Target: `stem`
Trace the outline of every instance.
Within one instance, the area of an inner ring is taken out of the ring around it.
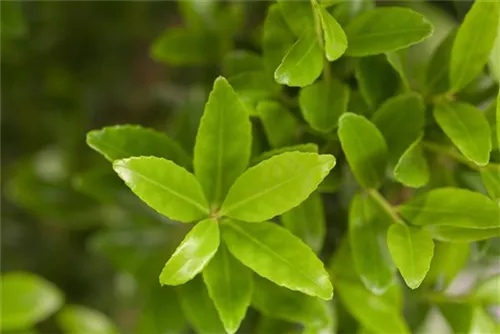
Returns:
[[[376,189],[368,189],[367,192],[371,198],[375,200],[384,210],[385,211],[393,218],[394,222],[404,225],[406,225],[404,221],[400,218],[395,209]]]
[[[329,83],[331,78],[330,69],[330,64],[328,60],[325,55],[325,49],[322,29],[321,22],[320,14],[317,8],[319,8],[319,5],[316,0],[310,0],[314,17],[316,34],[321,48],[323,52],[323,74],[325,82]]]

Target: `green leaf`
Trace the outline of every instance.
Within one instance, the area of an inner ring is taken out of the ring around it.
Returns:
[[[406,53],[403,53],[405,50],[389,52],[388,51],[385,55],[388,62],[392,67],[398,74],[404,86],[408,90],[410,90],[410,84],[406,72]]]
[[[500,83],[500,20],[498,25],[497,32],[497,36],[496,38],[489,57],[489,68],[490,72],[497,82],[498,83]]]
[[[500,228],[477,229],[438,225],[438,226],[429,225],[424,228],[429,231],[434,239],[445,242],[472,242],[489,239],[495,237],[500,236]]]
[[[295,87],[303,87],[313,83],[320,75],[323,68],[323,60],[322,51],[313,29],[310,29],[303,32],[286,54],[274,74],[274,77],[277,82],[284,85]]]
[[[325,53],[326,57],[329,61],[333,61],[341,57],[344,53],[347,48],[348,44],[347,38],[344,31],[340,25],[336,20],[324,7],[318,6],[316,10],[318,10],[324,34],[324,41]]]
[[[498,142],[498,147],[500,150],[500,88],[499,90],[496,106],[497,106],[496,119],[496,130]]]
[[[342,1],[332,9],[332,14],[342,26],[346,26],[355,18],[364,12],[372,10],[375,8],[375,0],[352,0],[348,1]]]
[[[293,144],[297,141],[299,122],[292,113],[282,106],[280,103],[272,101],[263,101],[258,104],[257,108],[257,112],[262,122],[266,135],[271,147],[277,148]]]
[[[286,229],[276,224],[268,222],[263,222],[259,224],[251,224],[229,220],[222,224],[222,235],[225,242],[232,254],[245,265],[261,276],[289,289],[299,291],[312,296],[317,296],[323,299],[331,299],[333,295],[333,290],[330,279],[321,262],[310,248]]]
[[[2,307],[0,321],[0,328],[2,332],[6,331],[27,329],[34,326],[39,322],[44,320],[54,313],[62,306],[64,298],[63,294],[55,285],[41,277],[25,272],[8,272],[3,274],[0,278],[2,293],[0,294]]]
[[[245,316],[247,309],[251,302],[252,294],[252,275],[249,269],[244,266],[230,254],[225,245],[221,245],[213,258],[203,271],[203,277],[210,297],[213,301],[227,333],[235,333],[239,327],[241,322]]]
[[[429,285],[437,282],[437,287],[443,290],[451,283],[461,269],[468,263],[470,251],[470,243],[445,243],[437,242],[435,244],[434,255],[432,260],[430,269],[424,281],[424,284]]]
[[[225,76],[229,77],[243,73],[247,72],[256,71],[264,71],[264,66],[263,61],[260,55],[254,52],[246,50],[233,50],[225,55],[222,61],[222,72]]]
[[[484,281],[479,284],[475,289],[473,293],[474,298],[478,300],[487,305],[500,305],[500,274],[497,274],[490,277]]]
[[[160,283],[163,285],[180,285],[185,283],[194,277],[206,267],[216,253],[219,246],[219,227],[218,222],[214,219],[210,218],[197,223],[186,236],[165,265],[160,275]]]
[[[326,233],[326,219],[322,199],[318,192],[314,192],[303,202],[298,206],[283,214],[281,218],[282,225],[305,242],[316,252],[318,252],[322,249]]]
[[[321,299],[309,296],[299,292],[288,290],[256,275],[254,279],[255,287],[252,298],[252,306],[263,314],[267,316],[305,325],[320,325],[327,322],[326,310]]]
[[[184,222],[190,222],[201,219],[209,215],[208,203],[204,197],[201,187],[195,177],[183,168],[168,160],[154,157],[134,157],[132,158],[117,160],[112,164],[115,171],[138,197],[155,210],[173,220]]]
[[[235,75],[228,79],[230,84],[234,89],[242,101],[247,107],[249,115],[253,116],[255,106],[261,101],[267,99],[278,98],[280,94],[281,86],[274,81],[272,75],[262,70],[260,71],[249,71]]]
[[[480,174],[482,182],[488,193],[491,198],[496,200],[500,199],[500,166],[488,166],[488,169],[480,169]]]
[[[310,3],[306,1],[294,1],[278,0],[278,5],[281,12],[288,26],[293,33],[298,37],[306,30],[314,28],[314,22],[313,11]]]
[[[358,194],[352,199],[349,211],[349,220],[348,230],[349,242],[355,266],[363,283],[369,290],[378,295],[384,293],[392,283],[394,279],[393,271],[393,267],[390,261],[389,253],[385,239],[387,228],[386,226],[392,222],[385,220],[385,216],[381,214],[380,210],[376,203],[369,196]]]
[[[342,302],[349,312],[365,327],[374,333],[386,334],[387,333],[399,333],[397,334],[411,333],[402,316],[398,307],[385,296],[378,296],[365,289],[363,285],[350,282],[346,280],[341,279],[336,281],[335,285],[338,290],[338,293]]]
[[[293,152],[318,153],[318,148],[317,144],[311,143],[301,144],[292,146],[288,146],[279,148],[264,152],[260,155],[256,157],[252,160],[252,165],[255,165],[274,156],[279,155],[286,152]]]
[[[184,284],[177,287],[180,304],[184,314],[194,330],[198,333],[205,334],[224,333],[225,331],[213,302],[210,298],[206,288],[201,277],[197,276],[192,280]]]
[[[388,157],[388,151],[386,143],[383,136],[373,123],[362,116],[351,113],[345,113],[340,117],[338,133],[342,147],[350,167],[356,179],[360,185],[366,188],[378,188],[383,183]]]
[[[430,36],[433,32],[433,26],[424,16],[408,8],[394,7],[384,7],[371,10],[364,13],[355,18],[345,29],[349,46],[346,52],[347,55],[358,57],[379,54],[386,52],[394,51],[405,48],[418,43]]]
[[[469,304],[462,304],[449,302],[447,303],[443,303],[439,305],[439,309],[446,319],[451,327],[454,333],[498,333],[495,322],[489,315],[487,311],[481,305]]]
[[[475,1],[470,10],[465,17],[463,22],[459,28],[454,42],[451,54],[450,75],[451,92],[457,92],[461,90],[476,77],[480,74],[488,60],[489,56],[494,44],[498,29],[500,10],[499,3],[495,1]]]
[[[79,334],[83,333],[94,334],[117,334],[119,332],[116,326],[105,314],[93,309],[78,305],[67,305],[57,314],[57,322],[65,334]]]
[[[372,122],[380,131],[384,137],[388,147],[390,160],[396,162],[410,145],[416,140],[423,131],[425,120],[425,105],[421,96],[416,93],[407,93],[388,99],[375,113],[372,118]]]
[[[429,167],[425,157],[421,143],[422,134],[416,141],[412,143],[399,159],[394,169],[394,177],[405,186],[410,187],[417,188],[425,186],[429,182],[430,176]]]
[[[278,4],[272,4],[269,8],[264,24],[263,38],[262,42],[263,56],[264,61],[267,71],[273,73],[280,64],[283,58],[295,42],[295,38],[293,34],[289,29],[286,23]]]
[[[392,224],[388,230],[387,235],[387,244],[394,262],[398,268],[406,283],[411,289],[415,289],[419,287],[429,270],[434,251],[434,244],[431,235],[427,231],[411,227],[401,224]]]
[[[326,133],[332,131],[338,124],[338,120],[341,115],[346,112],[349,99],[349,90],[348,86],[336,80],[332,80],[328,83],[323,81],[319,81],[311,85],[301,89],[299,95],[299,103],[302,114],[307,123],[315,130]]]
[[[451,52],[456,34],[456,30],[452,30],[441,43],[434,52],[426,71],[426,90],[430,93],[437,95],[445,92],[450,88],[449,76],[451,56]]]
[[[468,159],[481,166],[485,165],[489,162],[491,147],[491,134],[489,125],[483,112],[471,105],[465,103],[455,102],[453,103],[441,103],[435,106],[434,111],[434,117],[439,126],[457,147]]]
[[[335,165],[335,158],[330,155],[319,155],[314,153],[286,152],[262,162],[250,168],[238,178],[230,190],[219,213],[220,216],[228,216],[235,219],[251,222],[260,222],[281,214],[300,204],[312,193]]]
[[[384,101],[388,98],[396,94],[399,86],[399,80],[397,74],[383,56],[373,56],[371,57],[364,57],[359,60],[355,68],[355,76],[359,86],[359,90],[368,105],[371,109],[375,109]]]
[[[402,205],[399,211],[402,216],[411,223],[418,226],[438,225],[461,227],[466,228],[483,229],[496,228],[500,227],[500,210],[496,203],[491,200],[487,197],[479,193],[464,189],[448,187],[450,188],[444,188],[434,189],[428,192],[418,195]]]
[[[154,130],[136,125],[119,125],[102,128],[104,129],[90,131],[87,135],[87,144],[96,151],[103,155],[107,160],[111,161],[138,156],[152,156],[161,157],[172,161],[184,167],[191,167],[191,159],[179,144],[165,134]]]
[[[219,206],[233,183],[248,166],[251,150],[251,124],[245,107],[230,85],[223,77],[219,77],[215,81],[201,120],[194,149],[194,169],[196,177],[200,183],[210,204],[214,207]]]

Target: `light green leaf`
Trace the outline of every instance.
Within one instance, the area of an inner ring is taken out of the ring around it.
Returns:
[[[314,153],[286,152],[262,162],[248,169],[244,174],[239,177],[231,188],[225,200],[219,213],[220,216],[228,216],[232,218],[249,222],[260,222],[281,214],[300,204],[312,193],[335,165],[335,158],[330,155],[319,155]]]
[[[369,292],[364,286],[341,279],[336,281],[335,285],[338,290],[338,293],[342,302],[347,309],[361,324],[372,332],[381,334],[394,333],[403,334],[410,333],[408,326],[400,312],[399,307],[389,300],[384,296],[378,296]]]
[[[475,289],[473,293],[474,298],[478,300],[487,305],[500,305],[500,274],[497,274],[490,277],[484,281],[479,284]]]
[[[262,122],[266,135],[271,147],[277,148],[293,144],[297,141],[299,122],[292,113],[281,105],[280,103],[272,101],[263,101],[258,104],[257,108],[257,112]]]
[[[490,72],[497,82],[498,83],[500,83],[500,20],[498,25],[497,32],[497,36],[496,38],[489,57],[489,68]]]
[[[260,155],[256,157],[252,160],[252,165],[255,165],[274,156],[279,155],[286,152],[301,152],[318,153],[318,148],[317,144],[311,143],[301,144],[292,146],[288,146],[279,148],[264,152]]]
[[[402,205],[399,210],[400,214],[408,221],[414,225],[420,226],[439,225],[479,229],[487,229],[500,227],[500,210],[496,203],[485,196],[479,193],[464,189],[448,187],[450,188],[444,188],[434,189],[428,192],[418,195]]]
[[[57,322],[65,334],[79,334],[83,333],[92,334],[117,334],[119,332],[116,326],[105,314],[93,309],[78,305],[67,305],[57,314]]]
[[[281,63],[274,73],[274,77],[277,82],[284,85],[295,87],[303,87],[313,83],[320,75],[323,68],[323,60],[322,51],[313,29],[310,29],[303,32],[284,57]]]
[[[411,289],[415,289],[419,287],[429,270],[434,251],[434,244],[431,235],[427,231],[411,227],[401,224],[394,224],[389,227],[387,234],[387,244],[394,262],[398,268],[406,283]]]
[[[384,137],[388,147],[390,159],[393,163],[397,161],[409,146],[416,140],[423,131],[425,120],[425,105],[421,96],[416,93],[408,93],[393,97],[386,101],[382,105],[375,113],[372,118],[372,122],[380,131]]]
[[[2,332],[6,331],[28,329],[34,326],[39,322],[46,319],[55,312],[62,306],[64,298],[63,294],[55,285],[41,277],[27,272],[10,272],[1,274],[0,281],[2,290],[1,297],[1,303],[2,307],[0,321],[0,328]]]
[[[247,168],[251,152],[251,124],[245,107],[230,85],[223,77],[219,77],[215,81],[203,114],[198,132],[194,149],[194,166],[195,174],[203,189],[207,198],[213,207],[218,207],[223,200],[228,190],[241,173]]]
[[[321,262],[310,248],[286,229],[276,224],[268,222],[263,222],[259,224],[251,224],[230,220],[222,223],[222,235],[225,242],[232,254],[245,265],[261,276],[266,278],[281,286],[313,296],[317,296],[323,299],[331,299],[333,295],[330,279]]]
[[[203,276],[210,298],[212,299],[227,333],[235,333],[239,327],[241,322],[245,316],[247,309],[251,302],[252,294],[252,275],[249,269],[243,265],[230,254],[225,245],[222,244],[213,258],[203,271]]]
[[[380,187],[384,178],[388,157],[388,150],[384,138],[374,124],[362,116],[351,113],[345,113],[340,117],[338,133],[342,147],[350,167],[356,179],[361,186],[368,188],[376,188]]]
[[[436,286],[443,291],[453,280],[461,269],[462,270],[469,260],[470,248],[470,243],[447,243],[436,242],[435,244],[434,255],[432,260],[430,269],[424,281],[425,286],[437,283]]]
[[[102,128],[104,129],[90,131],[87,135],[87,144],[96,151],[103,155],[107,160],[111,161],[138,156],[152,156],[161,157],[172,161],[184,167],[190,167],[191,163],[191,159],[179,144],[165,134],[154,130],[136,125],[119,125]]]
[[[439,126],[457,147],[465,157],[477,164],[482,166],[487,164],[490,158],[491,144],[491,131],[487,120],[483,112],[471,105],[465,103],[456,102],[452,103],[441,103],[435,106],[434,111],[434,117]]]
[[[222,73],[228,77],[240,74],[245,72],[256,71],[264,71],[264,66],[263,61],[260,55],[254,52],[247,50],[233,50],[225,55],[222,61]]]
[[[283,214],[281,218],[282,224],[289,230],[309,245],[315,252],[319,252],[323,246],[326,233],[326,222],[323,204],[321,197],[318,192],[314,192],[303,202],[298,206]]]
[[[347,48],[348,44],[347,38],[344,31],[340,25],[336,20],[324,7],[318,6],[317,9],[319,12],[320,19],[324,34],[324,41],[325,53],[326,57],[329,61],[333,61],[341,57],[344,53]]]
[[[255,288],[253,292],[252,301],[252,306],[263,314],[267,316],[305,325],[320,325],[328,321],[325,307],[321,299],[309,296],[299,292],[289,290],[281,287],[259,276],[255,276],[254,280],[255,284]]]
[[[184,314],[194,330],[198,333],[205,334],[224,333],[225,331],[213,302],[210,298],[206,288],[201,277],[197,276],[192,280],[184,284],[177,287],[179,300]]]
[[[457,92],[461,90],[476,77],[480,74],[488,60],[489,56],[494,44],[498,29],[500,11],[499,2],[495,1],[475,1],[471,8],[465,17],[463,22],[459,28],[452,48],[450,68],[450,78],[451,92]]]
[[[449,226],[437,225],[439,226],[430,225],[425,227],[426,230],[429,231],[434,239],[445,242],[472,242],[489,239],[495,237],[500,236],[500,228],[477,229]]]
[[[379,7],[364,13],[355,18],[345,29],[349,46],[346,52],[347,55],[358,57],[379,54],[386,52],[394,51],[405,48],[418,43],[430,36],[433,32],[433,26],[424,16],[408,8],[396,7]]]
[[[488,168],[482,169],[480,171],[481,180],[489,195],[492,199],[499,200],[500,198],[500,166],[488,166]]]
[[[450,325],[454,333],[498,333],[495,322],[492,317],[490,317],[487,311],[481,305],[469,304],[464,304],[450,302],[439,304],[439,309]]]
[[[421,143],[422,134],[416,141],[412,143],[399,159],[394,169],[394,177],[405,186],[416,188],[422,187],[429,182],[430,176],[429,167],[425,157]]]
[[[306,1],[296,1],[278,0],[278,5],[285,20],[290,30],[294,33],[296,37],[299,37],[305,30],[314,28],[314,16],[312,8],[310,3]]]
[[[407,50],[402,50],[398,51],[388,52],[385,55],[387,60],[394,70],[398,73],[401,80],[404,86],[407,90],[411,89],[406,72],[406,53],[403,52]]]
[[[210,218],[197,223],[186,236],[165,265],[160,275],[160,283],[163,285],[180,285],[185,283],[190,280],[202,271],[216,253],[219,246],[219,227],[218,222],[214,219]]]
[[[352,199],[349,211],[349,220],[348,230],[349,242],[355,266],[358,273],[364,285],[372,292],[379,295],[385,292],[394,280],[393,269],[386,243],[387,226],[392,221],[385,221],[385,216],[381,214],[380,210],[376,203],[367,195],[358,194]]]
[[[264,62],[267,70],[272,74],[280,64],[283,58],[295,42],[295,38],[293,34],[289,29],[286,23],[278,4],[272,4],[269,8],[264,24],[264,27],[262,45]]]
[[[204,197],[201,187],[195,177],[183,168],[168,160],[154,157],[134,157],[128,159],[116,160],[113,165],[115,171],[138,197],[155,210],[173,220],[184,222],[190,222],[201,219],[209,215],[208,203]]]
[[[396,94],[399,86],[399,79],[397,74],[383,56],[373,56],[360,58],[355,68],[355,76],[359,86],[359,90],[368,105],[372,109],[376,109],[384,101],[388,98]]]
[[[434,52],[426,71],[426,91],[435,95],[445,93],[450,87],[449,76],[451,56],[451,52],[456,34],[456,30],[452,30],[441,43]]]
[[[498,147],[500,150],[500,88],[499,90],[496,106],[497,106],[496,119],[496,130],[498,142]]]
[[[336,80],[332,80],[328,83],[323,81],[319,81],[311,85],[301,89],[299,95],[299,105],[304,118],[309,125],[315,130],[326,133],[332,131],[338,124],[338,120],[341,115],[346,112],[349,99],[349,90],[348,86]]]

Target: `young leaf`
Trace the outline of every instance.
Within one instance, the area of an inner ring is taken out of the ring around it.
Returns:
[[[301,144],[292,146],[288,146],[279,148],[264,152],[260,155],[256,157],[252,160],[252,165],[255,165],[274,156],[276,156],[286,152],[295,152],[314,153],[318,153],[318,148],[317,144],[311,143]]]
[[[431,235],[427,231],[400,224],[394,224],[389,227],[387,234],[387,244],[394,262],[398,268],[406,283],[411,289],[415,289],[419,287],[429,270],[434,251],[434,244]]]
[[[180,285],[185,283],[194,277],[205,268],[217,251],[219,244],[219,227],[218,222],[214,219],[210,218],[197,223],[186,236],[165,265],[160,275],[160,283],[163,285]]]
[[[400,312],[399,307],[385,296],[378,296],[369,292],[363,285],[351,282],[341,279],[336,281],[335,285],[338,290],[338,293],[343,304],[352,315],[365,327],[375,333],[396,333],[401,334],[410,333],[408,326]]]
[[[255,285],[252,298],[252,306],[262,313],[267,316],[305,325],[321,323],[327,322],[325,311],[324,302],[318,298],[309,296],[302,293],[283,288],[265,279],[255,275],[254,281]]]
[[[184,314],[194,330],[198,333],[205,334],[224,333],[225,331],[218,314],[203,282],[202,278],[198,276],[187,283],[177,287],[180,304]]]
[[[117,160],[112,164],[115,171],[138,197],[155,210],[173,220],[184,222],[190,222],[201,219],[209,215],[208,205],[200,185],[194,176],[181,167],[170,161],[161,158],[151,157],[135,157],[127,159]]]
[[[423,130],[425,119],[425,106],[422,97],[416,93],[408,93],[393,97],[386,101],[375,113],[372,118],[372,122],[380,131],[384,137],[388,147],[390,160],[395,163],[410,145],[417,139]]]
[[[83,306],[75,305],[66,305],[57,315],[57,322],[65,334],[79,334],[83,333],[94,334],[117,334],[119,332],[115,324],[104,314],[98,311]]]
[[[298,206],[283,214],[281,218],[282,224],[289,230],[309,245],[315,252],[319,252],[323,245],[326,233],[326,222],[323,204],[321,197],[318,192],[314,192],[303,202]]]
[[[293,33],[298,37],[302,34],[305,30],[314,28],[314,22],[313,11],[310,3],[305,1],[294,1],[278,0],[278,5],[285,20],[288,26]]]
[[[384,138],[374,124],[362,116],[351,113],[345,113],[340,117],[338,133],[342,147],[350,167],[357,181],[365,188],[379,188],[384,178],[386,165],[387,165],[388,153],[387,146]]]
[[[489,161],[491,146],[491,134],[489,125],[483,112],[471,105],[464,103],[454,102],[456,103],[441,103],[435,106],[434,111],[434,117],[439,126],[457,147],[468,159],[481,166],[486,165]]]
[[[320,155],[312,153],[292,152],[286,152],[262,162],[250,168],[238,178],[230,190],[219,213],[220,216],[228,216],[232,218],[249,222],[260,222],[281,214],[300,204],[312,193],[335,165],[335,158],[330,155]]]
[[[277,82],[284,85],[296,87],[303,87],[313,83],[320,75],[323,68],[323,60],[322,51],[313,29],[310,29],[303,32],[295,43],[289,50],[283,59],[281,63],[274,73],[274,77]]]
[[[228,190],[241,173],[248,167],[251,150],[251,125],[247,111],[237,95],[227,81],[220,76],[215,82],[204,111],[200,124],[194,149],[194,168],[195,174],[212,206],[218,207],[224,198]]]
[[[482,182],[488,193],[491,198],[496,200],[500,199],[500,167],[496,166],[489,166],[489,168],[480,170],[480,174]]]
[[[496,228],[500,227],[500,210],[496,204],[487,197],[479,193],[464,189],[463,188],[440,188],[418,195],[402,205],[399,211],[402,216],[411,223],[418,226],[439,225],[461,227],[466,228],[483,229]]]
[[[278,102],[270,101],[263,101],[258,104],[257,108],[257,112],[261,119],[266,135],[271,147],[277,148],[293,144],[297,141],[299,122],[293,114],[292,114]]]
[[[489,56],[494,44],[498,29],[500,10],[500,3],[496,1],[475,1],[457,32],[451,53],[450,76],[451,92],[457,92],[461,90],[477,76],[480,74],[488,60]]]
[[[387,244],[380,241],[385,239],[388,222],[384,221],[385,217],[381,214],[378,206],[369,196],[357,194],[352,200],[349,211],[349,225],[348,229],[350,247],[356,269],[360,276],[363,283],[369,290],[377,295],[384,293],[394,280],[393,269],[388,253]]]
[[[30,273],[20,272],[1,273],[0,281],[2,290],[1,297],[2,312],[0,319],[0,327],[2,331],[11,331],[27,329],[34,326],[39,322],[47,318],[59,309],[63,303],[64,297],[61,291],[50,282],[43,278]]]
[[[203,271],[203,276],[210,298],[212,299],[227,333],[235,333],[239,327],[241,322],[245,316],[247,309],[250,304],[252,295],[252,275],[249,269],[243,265],[231,255],[224,244],[222,244],[213,258]]]
[[[107,160],[111,161],[138,156],[152,156],[161,157],[170,160],[183,167],[190,167],[191,163],[191,159],[178,143],[163,133],[136,125],[120,125],[102,128],[104,129],[90,131],[87,135],[87,144],[96,151],[103,155]]]
[[[286,229],[276,224],[269,222],[263,222],[259,224],[251,224],[229,220],[221,225],[223,238],[231,253],[245,265],[261,276],[266,278],[279,285],[313,296],[328,300],[332,298],[333,292],[330,279],[321,262],[310,248]]]
[[[431,225],[424,227],[431,234],[433,239],[445,242],[473,242],[477,241],[484,240],[500,236],[500,228],[476,229],[450,226],[436,225],[438,226]]]
[[[433,26],[424,16],[408,8],[394,7],[379,7],[364,13],[355,18],[346,28],[345,31],[349,45],[347,49],[346,54],[350,56],[359,57],[384,53],[405,48],[418,43],[430,36],[433,32]]]
[[[347,48],[348,44],[347,38],[341,26],[335,19],[324,7],[318,6],[317,10],[318,10],[324,34],[324,41],[325,53],[326,57],[329,61],[333,61],[341,57],[344,53]]]
[[[338,124],[338,120],[341,115],[346,112],[349,98],[349,87],[336,80],[332,80],[328,83],[321,81],[317,82],[300,90],[299,97],[299,105],[304,118],[309,125],[315,130],[326,133],[332,131]]]
[[[424,154],[421,144],[422,134],[416,141],[412,143],[399,159],[394,169],[394,177],[405,186],[416,188],[422,187],[428,183],[430,176],[429,167]]]

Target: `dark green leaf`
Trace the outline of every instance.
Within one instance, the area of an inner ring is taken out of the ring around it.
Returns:
[[[317,296],[323,299],[331,299],[333,295],[330,279],[321,262],[310,248],[286,229],[274,223],[264,222],[257,224],[251,224],[230,220],[222,224],[222,236],[230,251],[237,259],[260,275],[282,286],[313,296]]]
[[[79,305],[67,305],[57,314],[57,322],[65,334],[79,334],[83,333],[94,334],[117,334],[119,332],[115,324],[104,314],[98,311]]]
[[[219,227],[218,222],[214,219],[210,218],[197,223],[190,232],[189,232],[165,265],[160,275],[160,283],[163,285],[180,285],[185,283],[190,280],[202,271],[216,253],[219,246]]]
[[[200,124],[194,150],[194,168],[196,177],[200,183],[210,203],[214,208],[219,206],[233,183],[248,166],[251,150],[251,124],[245,107],[230,85],[224,78],[218,77],[215,82],[204,111]]]
[[[315,130],[322,132],[331,132],[338,124],[338,120],[341,115],[346,112],[349,99],[349,90],[348,86],[336,80],[332,80],[329,82],[320,81],[301,89],[299,95],[299,105],[304,118],[309,125]]]
[[[342,26],[346,26],[355,18],[364,12],[371,10],[375,8],[375,0],[351,0],[349,1],[343,1],[341,2],[333,8],[332,13],[333,15]]]
[[[463,22],[458,30],[453,46],[451,54],[450,71],[450,76],[451,92],[457,92],[461,90],[477,76],[483,69],[487,61],[494,44],[498,29],[500,11],[499,2],[495,1],[476,1],[471,8],[465,17]]]
[[[434,52],[426,71],[426,90],[430,93],[437,94],[441,94],[447,91],[450,85],[449,80],[449,72],[451,56],[451,52],[456,34],[456,30],[451,31]]]
[[[209,210],[208,205],[200,185],[194,176],[183,168],[168,160],[154,157],[136,157],[127,159],[116,160],[113,165],[114,169],[118,174],[138,197],[155,210],[173,220],[184,222],[191,222],[208,216]]]
[[[272,76],[269,73],[262,71],[249,71],[232,76],[228,80],[231,85],[238,94],[242,102],[248,107],[250,115],[254,116],[255,112],[254,110],[256,106],[260,101],[279,97],[281,86],[275,82]]]
[[[394,177],[405,186],[416,188],[422,187],[429,182],[430,176],[429,167],[425,157],[421,143],[421,135],[400,157],[394,169]]]
[[[250,304],[252,297],[252,275],[249,269],[244,266],[230,254],[225,245],[221,245],[214,257],[203,271],[203,277],[209,294],[215,305],[225,329],[227,333],[235,333],[239,327],[241,322],[245,316],[247,309]]]
[[[384,138],[374,124],[362,116],[351,113],[345,113],[340,117],[338,133],[342,147],[350,167],[356,179],[363,187],[370,188],[379,188],[384,178],[388,155],[387,147]]]
[[[106,127],[100,130],[90,131],[87,135],[87,144],[110,161],[137,156],[152,156],[161,157],[172,161],[184,167],[191,167],[191,159],[181,147],[172,139],[163,133],[136,125],[117,125],[119,126]]]
[[[330,155],[320,155],[312,153],[292,152],[286,152],[268,159],[249,169],[239,177],[231,188],[220,210],[219,215],[250,222],[260,222],[281,214],[300,204],[312,193],[335,165],[335,158]]]
[[[313,11],[310,2],[304,1],[294,1],[278,0],[278,5],[287,24],[290,29],[298,38],[305,30],[314,28],[314,22]]]
[[[497,326],[486,310],[481,305],[467,304],[462,304],[449,302],[447,303],[443,303],[439,305],[439,309],[446,319],[451,327],[454,333],[497,333]]]
[[[254,52],[246,50],[233,50],[225,55],[222,61],[222,72],[225,76],[229,77],[240,74],[245,72],[254,71],[264,71],[264,66],[263,61],[260,55]]]
[[[271,147],[278,148],[293,144],[297,141],[299,122],[293,114],[292,114],[278,102],[270,101],[263,101],[258,104],[257,108],[257,112],[261,119],[266,135]]]
[[[424,16],[414,11],[407,8],[395,7],[386,7],[384,8],[376,8],[362,14],[357,17],[347,26],[345,30],[349,44],[346,54],[350,56],[355,56],[359,57],[399,50],[421,42],[433,33],[433,26]]]
[[[439,225],[479,229],[487,229],[500,227],[500,210],[496,203],[491,200],[487,197],[479,193],[464,189],[448,187],[450,188],[444,188],[434,189],[428,192],[418,195],[402,205],[399,211],[402,216],[411,223],[418,226]]]
[[[408,90],[410,89],[410,84],[407,76],[406,69],[406,55],[405,50],[396,51],[388,52],[385,54],[388,62],[392,67],[398,74],[405,88]]]
[[[344,53],[347,48],[348,42],[345,33],[340,25],[330,13],[325,9],[319,6],[317,9],[319,12],[320,19],[324,34],[324,41],[325,53],[326,57],[329,61],[333,61],[341,57]]]

